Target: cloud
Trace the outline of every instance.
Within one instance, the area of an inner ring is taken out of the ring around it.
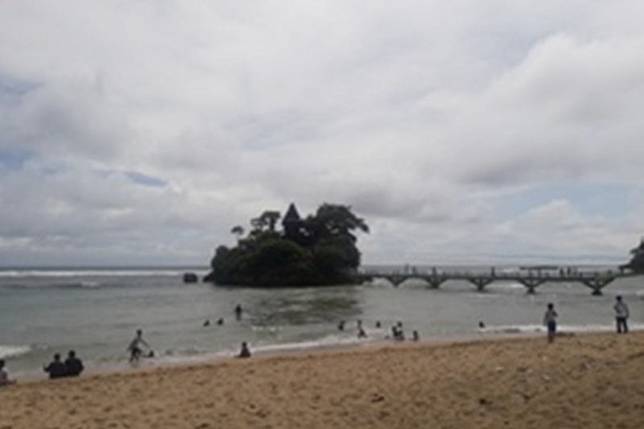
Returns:
[[[484,2],[467,1],[335,2],[262,3],[153,1],[89,3],[71,0],[63,2],[5,2],[0,7],[0,256],[8,264],[57,263],[206,263],[215,245],[232,241],[229,230],[267,208],[282,210],[293,200],[307,213],[324,201],[349,204],[372,225],[372,234],[362,240],[366,262],[481,262],[581,256],[593,261],[616,261],[641,234],[642,224],[635,215],[644,202],[640,179],[644,148],[639,141],[644,129],[640,119],[644,94],[644,33],[641,28],[644,9],[638,2]],[[614,210],[591,210],[576,191],[586,184],[599,192],[592,207],[613,206]],[[600,190],[613,185],[628,191],[629,201],[615,199]]]

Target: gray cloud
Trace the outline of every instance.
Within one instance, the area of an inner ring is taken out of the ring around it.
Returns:
[[[630,189],[640,206],[644,201],[639,182],[644,149],[639,140],[644,128],[639,118],[644,98],[643,7],[637,2],[570,1],[533,3],[498,1],[486,2],[465,1],[339,2],[263,2],[251,5],[228,1],[204,3],[171,1],[107,2],[7,2],[0,5],[0,258],[8,264],[55,263],[207,262],[216,243],[233,241],[228,230],[267,208],[283,209],[294,200],[307,212],[323,201],[349,203],[372,224],[372,234],[363,240],[366,262],[486,261],[585,255],[591,260],[614,260],[624,254],[643,229],[633,212],[609,218],[578,211],[576,196],[540,198],[508,218],[498,207],[517,193],[528,195],[546,182],[554,189],[567,183],[612,183]]]

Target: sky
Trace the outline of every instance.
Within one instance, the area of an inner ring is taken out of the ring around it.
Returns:
[[[0,1],[0,265],[207,265],[217,245],[235,243],[230,229],[269,209],[284,212],[292,201],[305,215],[324,202],[348,205],[371,226],[371,233],[358,238],[365,264],[622,263],[644,233],[644,4],[640,1],[514,1],[308,0],[293,1],[79,0]]]

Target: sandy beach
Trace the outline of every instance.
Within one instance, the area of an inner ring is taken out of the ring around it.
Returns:
[[[0,429],[125,428],[357,428],[642,428],[644,424],[644,332],[620,336],[609,334],[590,334],[559,338],[553,345],[547,345],[544,338],[497,339],[443,344],[412,344],[390,345],[344,350],[257,357],[247,360],[227,360],[206,364],[91,376],[73,379],[24,383],[0,390]]]

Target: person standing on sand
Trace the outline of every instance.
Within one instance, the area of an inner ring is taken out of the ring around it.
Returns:
[[[16,381],[14,380],[9,379],[8,373],[7,372],[4,367],[5,367],[5,361],[2,359],[0,359],[0,387],[11,385],[16,383]]]
[[[142,346],[150,348],[149,344],[142,338],[142,330],[136,330],[136,335],[134,339],[130,343],[127,350],[130,352],[130,357],[129,361],[130,363],[134,362],[138,362],[142,354]]]
[[[623,300],[621,295],[617,295],[614,307],[616,322],[617,334],[628,333],[628,329],[627,320],[629,316],[629,310],[627,305]]]
[[[556,330],[557,326],[556,319],[558,316],[557,312],[554,309],[554,303],[548,303],[546,313],[545,311],[543,322],[544,325],[547,326],[548,336],[548,342],[551,343],[553,342],[556,334]]]

